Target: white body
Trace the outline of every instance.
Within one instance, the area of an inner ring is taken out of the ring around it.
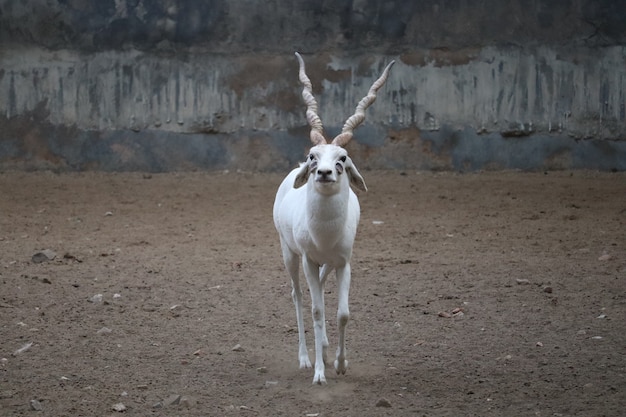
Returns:
[[[310,138],[313,145],[306,161],[288,175],[278,188],[273,211],[274,223],[279,234],[284,262],[291,279],[293,288],[292,295],[296,310],[299,339],[299,360],[301,369],[311,367],[305,339],[302,303],[302,292],[299,280],[299,268],[300,260],[310,290],[315,340],[315,370],[313,383],[326,383],[325,370],[328,344],[325,323],[324,286],[329,273],[336,270],[338,294],[337,320],[339,337],[335,365],[336,373],[345,374],[347,366],[345,343],[345,332],[349,317],[348,301],[351,276],[350,260],[360,215],[360,207],[356,194],[350,189],[351,185],[363,191],[368,191],[364,181],[343,147],[352,139],[354,129],[364,121],[366,109],[375,101],[377,92],[386,81],[393,61],[387,65],[382,74],[373,84],[364,98],[360,100],[353,115],[346,120],[341,133],[329,143],[324,135],[323,127],[317,112],[317,103],[312,94],[311,82],[306,74],[304,62],[300,54],[296,53],[299,63],[299,78],[303,86],[302,96],[307,106],[306,115],[310,130]]]
[[[274,223],[279,234],[285,266],[291,278],[293,289],[292,295],[296,310],[299,338],[299,360],[301,369],[311,367],[305,339],[302,304],[302,292],[299,280],[299,268],[300,260],[310,290],[315,340],[315,371],[313,383],[326,383],[324,368],[328,343],[325,324],[324,285],[327,277],[332,270],[336,271],[338,294],[337,318],[339,338],[335,364],[336,373],[345,373],[347,366],[345,343],[345,330],[349,317],[348,299],[351,275],[350,262],[360,214],[360,208],[357,196],[350,188],[350,184],[366,191],[365,183],[343,148],[329,143],[313,147],[306,163],[291,171],[279,187],[273,209]]]

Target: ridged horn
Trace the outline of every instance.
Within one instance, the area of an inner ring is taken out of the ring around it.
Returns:
[[[343,147],[352,139],[354,130],[365,120],[365,111],[376,99],[377,91],[383,86],[387,79],[391,68],[396,61],[391,61],[384,70],[382,74],[372,85],[368,93],[358,104],[354,114],[347,119],[340,134],[333,139],[332,144]]]
[[[307,106],[306,115],[308,124],[311,128],[310,136],[311,142],[315,145],[326,144],[327,142],[324,135],[322,122],[317,113],[318,110],[317,103],[312,93],[312,84],[305,71],[305,64],[300,54],[297,51],[295,54],[299,62],[299,79],[303,86],[302,96]]]

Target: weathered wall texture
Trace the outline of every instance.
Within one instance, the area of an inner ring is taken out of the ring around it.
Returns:
[[[465,3],[444,1],[293,1],[289,2],[126,0],[92,2],[79,0],[0,2],[0,168],[137,170],[210,169],[285,170],[296,162],[308,146],[294,50],[302,51],[320,108],[320,115],[330,136],[336,133],[387,62],[396,59],[392,74],[350,148],[360,167],[415,169],[544,169],[585,168],[626,170],[626,7],[611,1],[510,2],[488,1]]]

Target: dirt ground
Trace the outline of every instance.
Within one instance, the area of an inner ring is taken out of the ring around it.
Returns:
[[[282,175],[239,173],[104,174],[96,173],[67,174],[10,172],[0,173],[0,416],[106,416],[110,415],[163,416],[623,416],[626,404],[626,173],[574,172],[539,173],[495,172],[468,174],[412,172],[362,172],[370,191],[360,195],[362,214],[352,265],[351,316],[347,336],[349,367],[344,377],[327,368],[327,386],[312,386],[313,371],[298,369],[296,318],[271,216],[273,197]],[[326,294],[330,353],[336,345],[335,284],[330,279]],[[56,252],[55,259],[37,263],[31,257],[44,248]],[[308,346],[313,349],[309,296],[305,297]]]

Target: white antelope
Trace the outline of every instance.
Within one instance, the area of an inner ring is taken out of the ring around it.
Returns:
[[[351,276],[350,261],[361,210],[357,198],[350,185],[367,192],[364,180],[343,147],[352,139],[354,130],[365,120],[365,110],[375,101],[377,91],[384,85],[394,60],[387,66],[380,77],[371,87],[368,94],[359,102],[354,114],[347,119],[340,134],[329,143],[325,138],[321,121],[317,113],[317,104],[313,96],[311,83],[305,72],[304,62],[300,54],[296,53],[299,64],[299,78],[304,87],[302,95],[307,107],[306,114],[308,123],[311,127],[310,136],[313,145],[305,162],[290,172],[279,187],[274,204],[273,215],[275,226],[279,234],[284,262],[292,282],[292,296],[296,311],[299,339],[299,358],[300,368],[310,368],[311,364],[306,345],[303,318],[302,295],[299,278],[299,263],[301,259],[303,269],[310,291],[315,341],[315,370],[313,383],[326,384],[325,369],[328,344],[325,322],[324,285],[331,271],[335,269],[338,289],[338,304],[337,319],[339,338],[334,368],[338,374],[345,374],[347,366],[345,343],[345,331],[349,318],[348,298]]]

